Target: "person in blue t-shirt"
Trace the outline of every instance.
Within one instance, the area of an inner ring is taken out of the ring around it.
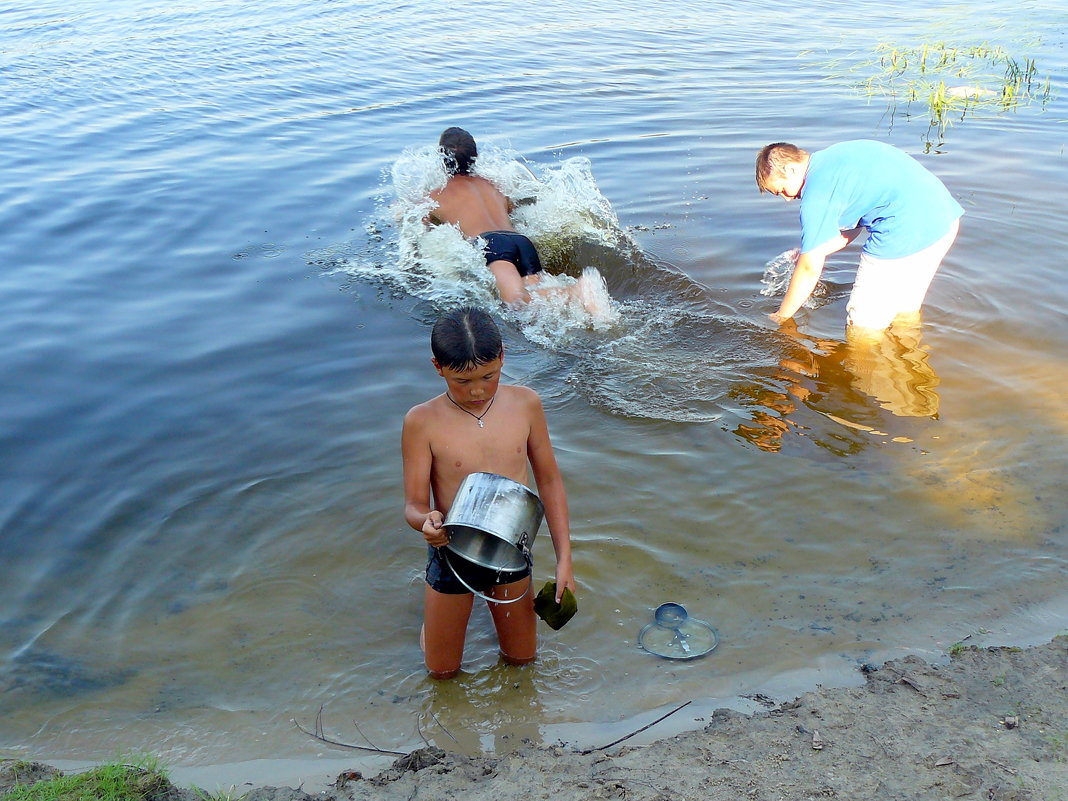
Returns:
[[[862,233],[868,232],[847,309],[849,325],[854,328],[884,330],[900,316],[917,316],[929,285],[956,236],[963,210],[941,181],[911,156],[885,143],[865,139],[839,143],[812,154],[790,143],[770,143],[759,152],[756,163],[757,188],[788,200],[800,199],[801,243],[794,272],[779,309],[770,316],[778,324],[792,317],[814,291],[828,256],[847,246]]]

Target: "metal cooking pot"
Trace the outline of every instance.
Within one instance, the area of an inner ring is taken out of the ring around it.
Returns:
[[[493,473],[477,472],[464,477],[443,523],[449,534],[448,550],[480,566],[504,572],[524,570],[531,561],[531,548],[544,514],[544,507],[537,495],[523,484]]]

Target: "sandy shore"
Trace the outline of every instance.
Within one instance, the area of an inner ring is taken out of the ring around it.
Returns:
[[[532,747],[512,755],[467,757],[428,747],[402,757],[377,776],[365,777],[354,771],[342,771],[333,787],[314,796],[291,788],[258,787],[250,791],[247,801],[454,801],[625,799],[632,801],[693,801],[751,799],[766,801],[837,798],[894,801],[970,798],[1010,801],[1068,801],[1068,636],[1060,636],[1048,643],[1025,649],[1006,647],[964,648],[945,665],[933,665],[913,656],[866,669],[865,686],[842,689],[819,689],[752,715],[718,709],[704,728],[638,747],[618,746],[582,752],[551,746]],[[11,786],[10,765],[0,764],[0,796]],[[171,792],[172,800],[198,801],[199,796],[188,789]]]

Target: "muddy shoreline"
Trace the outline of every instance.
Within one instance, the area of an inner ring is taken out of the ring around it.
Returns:
[[[978,798],[1000,801],[1068,801],[1068,634],[1034,647],[970,647],[957,650],[946,665],[931,664],[912,656],[865,668],[864,686],[833,689],[818,688],[791,701],[749,715],[726,709],[717,710],[704,728],[636,747],[625,744],[579,752],[556,746],[530,747],[511,755],[469,757],[428,747],[400,758],[376,776],[364,776],[357,770],[342,771],[330,788],[313,796],[300,789],[258,786],[255,775],[233,797],[248,791],[248,801],[452,801],[507,801],[523,799],[627,799],[631,801],[783,800],[835,798],[892,800]],[[203,797],[193,790],[172,788],[170,801],[197,801]],[[0,764],[0,796],[11,786],[11,761]],[[51,772],[42,765],[39,776]]]

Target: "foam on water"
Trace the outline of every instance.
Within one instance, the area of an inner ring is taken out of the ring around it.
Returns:
[[[530,304],[515,310],[504,306],[497,297],[494,280],[481,253],[482,240],[468,241],[455,226],[430,224],[427,218],[434,205],[428,196],[447,181],[439,149],[428,146],[406,150],[390,168],[390,185],[382,194],[378,207],[379,227],[396,227],[396,241],[383,244],[389,251],[342,260],[335,268],[356,278],[377,281],[442,306],[468,303],[497,308],[532,341],[550,348],[583,332],[609,330],[619,317],[619,306],[610,296],[603,276],[596,267],[574,263],[574,244],[578,239],[613,247],[626,238],[610,205],[596,187],[589,160],[577,156],[540,170],[540,178],[512,151],[492,146],[482,147],[474,172],[494,182],[517,206],[512,219],[517,230],[534,240],[546,271],[538,287],[550,290],[535,297]]]
[[[761,294],[767,297],[773,297],[785,293],[797,263],[798,249],[792,249],[783,252],[766,263],[761,281],[764,286],[761,290]]]
[[[766,263],[761,281],[763,286],[760,292],[764,297],[775,297],[785,294],[788,287],[798,260],[799,250],[795,248],[783,252]],[[830,298],[830,285],[826,280],[820,280],[813,291],[803,304],[803,308],[814,309],[826,304]]]

